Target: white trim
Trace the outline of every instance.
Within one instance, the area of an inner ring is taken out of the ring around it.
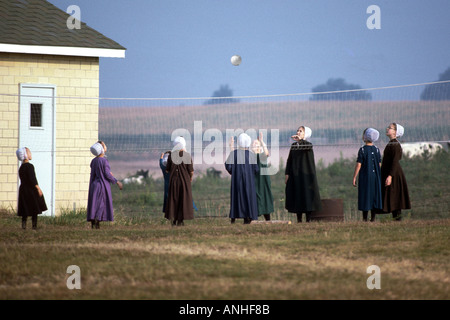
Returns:
[[[0,43],[0,52],[20,53],[33,54],[59,55],[74,56],[99,57],[121,58],[125,58],[125,49],[114,49],[96,48],[76,47],[50,46],[28,45],[8,44]]]

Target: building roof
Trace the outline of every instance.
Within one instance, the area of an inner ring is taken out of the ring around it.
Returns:
[[[126,49],[116,42],[97,31],[91,28],[83,22],[80,23],[81,29],[68,29],[67,22],[69,18],[73,19],[69,14],[56,7],[52,4],[44,0],[0,0],[0,52],[12,52],[46,54],[53,54],[106,57],[124,57]]]

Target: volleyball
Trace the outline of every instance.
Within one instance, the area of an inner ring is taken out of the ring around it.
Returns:
[[[241,56],[237,55],[233,55],[231,58],[231,63],[235,66],[239,66],[241,64],[242,60]]]

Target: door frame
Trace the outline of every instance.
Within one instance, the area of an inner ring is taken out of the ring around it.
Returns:
[[[51,136],[52,145],[50,154],[52,163],[51,166],[51,188],[50,192],[51,196],[51,199],[46,199],[48,207],[48,212],[44,215],[54,217],[55,215],[55,208],[56,174],[56,154],[55,156],[56,148],[56,86],[50,84],[28,83],[19,83],[19,115],[18,119],[19,123],[18,138],[19,147],[22,145],[22,141],[20,124],[21,114],[22,109],[23,97],[29,97],[29,95],[23,94],[24,89],[32,88],[39,89],[52,89],[52,96],[41,96],[46,99],[51,98],[52,110],[51,116],[52,120],[51,122],[52,129]],[[36,96],[37,100],[39,100],[40,96]],[[18,188],[19,186],[19,180],[18,182]]]

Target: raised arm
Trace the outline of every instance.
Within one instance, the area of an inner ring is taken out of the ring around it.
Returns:
[[[263,138],[263,134],[261,131],[259,134],[259,140],[262,148],[263,148],[264,153],[268,158],[269,154],[269,151],[266,144],[264,143]]]

